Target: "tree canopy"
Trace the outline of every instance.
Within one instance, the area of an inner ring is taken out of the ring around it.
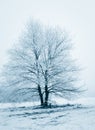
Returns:
[[[28,23],[25,30],[19,39],[18,44],[15,44],[13,48],[9,51],[10,57],[10,58],[9,62],[5,65],[3,73],[4,79],[4,85],[9,88],[13,89],[13,94],[23,93],[23,95],[32,93],[31,94],[31,99],[34,98],[34,99],[38,98],[39,99],[42,106],[48,106],[51,95],[60,96],[67,99],[67,98],[71,98],[76,95],[80,93],[80,88],[76,86],[75,81],[77,81],[77,77],[76,75],[78,71],[78,69],[75,63],[70,54],[72,54],[70,52],[72,49],[72,42],[66,32],[57,27],[53,28],[54,27],[47,27],[35,21],[30,21],[32,22]]]

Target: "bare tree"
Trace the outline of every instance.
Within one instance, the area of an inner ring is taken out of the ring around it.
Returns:
[[[70,56],[70,51],[72,48],[71,40],[68,38],[67,34],[60,29],[58,28],[54,28],[46,27],[34,21],[35,22],[31,21],[27,26],[26,30],[23,34],[21,38],[19,40],[18,45],[16,45],[9,51],[10,55],[10,59],[8,63],[4,68],[4,70],[3,74],[5,77],[6,85],[14,89],[15,87],[15,92],[20,92],[23,90],[24,95],[26,89],[29,94],[31,91],[31,96],[36,98],[37,96],[40,100],[41,106],[48,106],[50,98],[50,95],[57,95],[66,98],[70,98],[80,92],[80,89],[77,87],[75,87],[75,82],[77,79],[76,75],[77,69],[77,68],[74,64],[74,62]]]

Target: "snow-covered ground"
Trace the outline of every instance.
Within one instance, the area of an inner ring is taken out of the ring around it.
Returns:
[[[33,106],[38,104],[36,103],[28,103],[30,102],[24,103],[4,103],[0,104],[0,130],[50,130],[48,129],[53,130],[95,130],[95,98],[83,98],[85,99],[75,101],[73,102],[64,102],[69,104],[67,105],[62,105],[63,103],[61,99],[57,100],[58,103],[60,103],[60,106],[52,107],[53,108],[44,109],[35,107]]]

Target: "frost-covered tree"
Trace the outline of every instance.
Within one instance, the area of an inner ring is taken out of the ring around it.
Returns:
[[[15,95],[19,93],[23,93],[23,95],[32,93],[31,94],[31,100],[34,96],[34,99],[39,98],[42,107],[43,106],[48,106],[51,95],[56,95],[60,96],[64,98],[70,98],[75,95],[79,93],[80,91],[78,87],[75,87],[75,82],[77,79],[76,75],[77,69],[77,67],[73,64],[75,64],[70,55],[70,51],[72,48],[71,40],[70,40],[65,32],[58,28],[53,28],[44,26],[35,21],[31,21],[27,26],[25,31],[19,39],[18,44],[13,47],[9,52],[10,54],[10,58],[9,62],[5,65],[3,74],[4,78],[4,83],[6,87],[13,88],[14,92],[12,93]]]

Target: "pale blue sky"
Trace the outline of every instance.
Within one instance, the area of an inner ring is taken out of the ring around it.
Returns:
[[[0,68],[7,60],[7,55],[6,51],[13,45],[20,35],[23,29],[25,24],[29,18],[39,19],[42,23],[47,24],[54,25],[58,25],[61,27],[66,29],[72,36],[73,41],[75,44],[75,49],[73,53],[73,56],[79,60],[79,64],[81,64],[81,66],[85,68],[82,74],[83,81],[88,89],[88,92],[85,94],[88,96],[95,96],[95,45],[95,1],[93,0],[0,0]]]

